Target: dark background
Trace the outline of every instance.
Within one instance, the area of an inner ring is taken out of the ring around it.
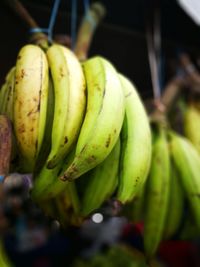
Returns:
[[[90,51],[89,56],[99,54],[108,58],[116,67],[121,72],[125,74],[134,81],[143,98],[152,97],[152,89],[149,68],[146,43],[145,29],[147,14],[151,14],[151,11],[155,5],[160,9],[161,18],[162,52],[163,72],[164,85],[168,80],[173,72],[171,67],[176,60],[179,52],[184,51],[188,52],[193,58],[197,59],[199,55],[200,39],[200,29],[187,15],[179,6],[175,0],[162,0],[158,1],[138,0],[126,0],[122,1],[112,0],[102,0],[101,2],[105,5],[107,12],[106,16],[101,24],[96,31]],[[27,42],[29,35],[29,31],[25,24],[5,5],[4,1],[0,0],[0,30],[1,34],[0,49],[0,83],[2,84],[5,75],[9,68],[15,64],[16,57],[20,47]],[[21,0],[23,4],[32,15],[41,27],[47,27],[54,0]],[[59,34],[70,34],[71,1],[67,0],[61,0],[61,2],[55,26],[54,33]],[[83,5],[83,1],[77,0],[78,6],[78,18],[77,25],[79,25],[80,20],[84,12]]]

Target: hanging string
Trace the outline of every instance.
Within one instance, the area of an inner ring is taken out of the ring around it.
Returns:
[[[30,29],[30,33],[37,33],[41,32],[49,34],[48,35],[48,40],[51,44],[52,43],[53,37],[53,31],[58,10],[60,4],[60,0],[55,0],[54,3],[51,14],[49,22],[48,28],[42,28],[38,27],[32,28]]]
[[[76,38],[76,32],[77,16],[77,0],[72,0],[71,3],[71,49],[73,50],[75,46]]]
[[[88,10],[90,5],[90,1],[88,0],[84,0],[84,13],[86,14]]]
[[[54,3],[54,4],[51,15],[48,28],[48,38],[51,43],[52,41],[53,29],[55,24],[55,20],[57,15],[60,2],[60,0],[55,0]]]

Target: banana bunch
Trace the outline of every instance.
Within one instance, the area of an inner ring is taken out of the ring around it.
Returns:
[[[0,113],[8,116],[12,124],[15,152],[15,171],[33,173],[33,186],[31,190],[31,197],[44,211],[50,217],[59,220],[64,227],[70,223],[80,224],[84,218],[89,216],[103,205],[111,198],[123,204],[129,202],[139,194],[145,183],[150,169],[152,150],[151,130],[148,116],[143,103],[134,85],[129,79],[119,72],[109,60],[100,56],[95,56],[84,61],[80,62],[75,54],[69,49],[61,45],[54,43],[45,51],[38,46],[30,44],[22,47],[18,54],[15,66],[10,70],[0,91]]]

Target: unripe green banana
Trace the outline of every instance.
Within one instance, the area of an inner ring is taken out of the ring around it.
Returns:
[[[111,197],[115,190],[117,186],[118,182],[119,160],[120,154],[120,140],[119,138],[116,144],[113,149],[105,160],[94,168],[83,177],[80,177],[80,180],[85,178],[86,182],[84,184],[83,195],[81,201],[81,213],[83,216],[87,216],[93,212],[101,206],[105,201]]]
[[[14,108],[13,118],[15,134],[22,159],[23,171],[30,172],[34,169],[36,159],[39,153],[42,143],[44,135],[46,120],[46,116],[48,93],[48,63],[45,54],[42,49],[35,45],[25,45],[20,51],[18,55],[16,64],[15,81],[13,104]]]
[[[40,171],[35,177],[31,194],[32,199],[37,202],[54,198],[59,195],[62,191],[64,191],[68,183],[66,181],[65,183],[58,178],[65,170],[71,163],[73,160],[75,152],[75,150],[72,150],[66,158],[58,164],[55,168],[49,170],[45,164],[42,169]]]
[[[132,223],[136,223],[140,222],[144,220],[144,216],[145,200],[145,188],[146,182],[140,189],[138,193],[136,195],[132,201],[125,204],[123,209],[122,211],[122,215],[123,215],[129,219]]]
[[[57,165],[59,161],[64,159],[71,149],[75,141],[77,140],[80,128],[83,120],[86,102],[86,98],[85,91],[86,87],[85,80],[83,72],[81,65],[78,60],[74,53],[69,49],[61,45],[53,45],[47,52],[48,57],[52,73],[55,91],[55,106],[54,119],[52,133],[52,148],[47,160],[47,164],[48,168],[52,168]],[[61,67],[63,72],[61,74]],[[60,113],[62,109],[62,113]]]
[[[166,218],[164,233],[164,239],[168,239],[172,238],[174,234],[176,234],[180,226],[183,219],[184,205],[184,194],[182,186],[179,177],[179,175],[175,167],[173,162],[171,162],[171,175],[170,188],[169,197],[168,210]]]
[[[122,129],[121,137],[122,141],[122,154],[120,162],[119,186],[117,194],[117,199],[123,203],[130,201],[134,198],[141,187],[144,183],[147,177],[149,171],[151,159],[152,150],[151,145],[151,132],[148,117],[143,104],[133,84],[123,75],[119,74],[122,85],[124,91],[125,99],[125,117]]]
[[[183,122],[184,129],[184,133],[187,138],[191,141],[196,148],[199,153],[200,153],[200,104],[196,103],[193,101],[186,105],[186,108],[184,114],[184,124]]]
[[[124,111],[125,109],[123,92],[119,78],[115,69],[109,61],[101,57],[98,56],[87,60],[83,64],[83,68],[85,75],[87,87],[87,97],[88,97],[86,113],[82,127],[79,136],[77,144],[75,157],[72,163],[60,178],[63,180],[71,180],[76,179],[102,162],[109,154],[116,143],[120,133],[124,117]]]
[[[159,126],[158,132],[153,143],[153,150],[151,167],[149,176],[147,181],[146,202],[146,207],[144,219],[144,248],[147,259],[151,259],[155,254],[158,248],[163,236],[163,232],[165,224],[168,209],[168,205],[170,182],[170,160],[169,151],[166,133],[165,129],[161,126]]]
[[[193,216],[198,227],[200,230],[200,172],[200,156],[192,143],[187,139],[176,133],[171,133],[170,136],[171,138],[170,143],[170,147],[173,160],[176,167],[179,173],[180,180],[185,194],[189,201],[190,206]]]

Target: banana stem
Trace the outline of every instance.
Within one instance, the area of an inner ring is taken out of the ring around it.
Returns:
[[[96,29],[98,25],[101,21],[105,15],[106,13],[105,7],[101,4],[103,3],[99,3],[95,2],[97,3],[93,3],[84,17],[78,31],[76,44],[74,50],[75,54],[76,54],[80,61],[84,61],[88,56],[88,52],[90,48],[95,29]]]

